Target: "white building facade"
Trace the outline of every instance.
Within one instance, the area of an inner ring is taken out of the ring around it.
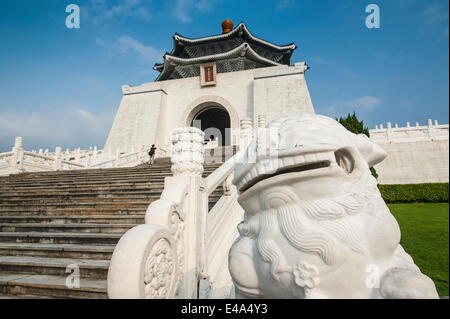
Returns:
[[[255,127],[260,120],[260,125],[287,114],[313,113],[314,111],[305,78],[305,71],[309,68],[302,62],[291,65],[290,57],[296,46],[292,44],[281,46],[275,45],[255,37],[250,33],[244,24],[240,24],[229,32],[216,36],[197,39],[190,39],[174,35],[174,48],[171,53],[164,54],[164,63],[155,65],[155,69],[161,72],[156,81],[138,86],[122,86],[123,96],[116,116],[104,148],[113,151],[128,151],[133,147],[155,144],[162,149],[170,144],[170,132],[177,127],[196,126],[195,121],[202,122],[199,127],[204,131],[206,138],[219,135],[222,145],[240,145],[241,124],[250,122]],[[210,129],[215,127],[220,133]]]

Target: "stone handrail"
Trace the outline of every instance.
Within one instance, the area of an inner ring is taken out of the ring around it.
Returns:
[[[78,163],[65,160],[60,161],[62,162],[60,163],[65,164],[69,167],[74,167],[81,168],[79,169],[86,167],[83,165]]]
[[[88,150],[82,150],[79,148],[71,152],[67,150],[63,152],[60,147],[56,147],[55,152],[49,152],[47,148],[44,152],[41,148],[39,152],[33,151],[26,151],[23,147],[23,138],[17,137],[12,151],[8,152],[0,153],[1,166],[0,175],[7,175],[16,173],[27,172],[62,170],[85,169],[123,167],[127,167],[141,164],[148,160],[147,152],[149,148],[143,145],[136,151],[132,150],[124,153],[117,151],[115,155],[112,155],[109,150],[99,150],[95,147]]]
[[[14,153],[12,152],[3,152],[5,153],[0,153],[0,159],[3,158],[11,157]]]
[[[42,159],[52,161],[54,161],[54,156],[50,156],[42,154],[30,152],[28,151],[24,151],[23,154],[28,156]]]
[[[237,201],[237,189],[231,182],[234,166],[245,151],[240,151],[206,178],[202,178],[204,158],[203,132],[193,127],[175,129],[172,135],[171,159],[173,176],[165,178],[165,186],[160,198],[150,204],[145,215],[145,224],[134,227],[123,235],[113,253],[108,274],[108,297],[113,298],[222,298],[232,296],[233,287],[227,265],[228,250],[237,235],[236,225],[242,218],[243,212]],[[225,193],[208,213],[208,197],[220,184],[224,185]]]
[[[111,160],[107,160],[99,163],[93,164],[89,167],[94,168],[105,168],[109,167],[104,165],[111,164],[111,168],[112,167],[115,165],[112,163],[115,163],[116,159],[109,159]]]
[[[218,186],[225,183],[228,184],[224,187],[227,189],[231,186],[231,178],[234,168],[235,164],[240,161],[245,152],[245,149],[242,149],[229,159],[206,178],[207,185],[207,189],[206,191],[209,196]]]
[[[197,298],[199,293],[198,283],[206,268],[206,230],[207,198],[204,191],[206,183],[201,176],[203,169],[203,132],[195,128],[182,128],[174,131],[172,137],[172,172],[174,176],[165,178],[165,187],[159,200],[153,202],[149,205],[145,217],[145,224],[137,226],[128,231],[124,234],[115,248],[111,261],[108,273],[108,297],[113,298],[136,298],[140,299],[171,298]]]
[[[433,122],[430,118],[426,126],[420,126],[418,122],[412,127],[408,121],[405,127],[399,127],[396,123],[393,128],[391,123],[388,121],[385,129],[382,124],[369,131],[371,140],[378,143],[407,142],[428,141],[441,140],[445,140],[449,138],[449,124],[438,124],[438,121]]]

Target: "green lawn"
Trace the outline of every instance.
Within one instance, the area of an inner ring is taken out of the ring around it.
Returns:
[[[449,296],[449,290],[448,286],[449,278],[449,203],[411,203],[409,204],[387,204],[400,225],[402,235],[401,244],[412,257],[423,273],[433,279],[435,283],[440,296]]]

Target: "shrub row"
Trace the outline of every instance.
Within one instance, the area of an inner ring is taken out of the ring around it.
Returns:
[[[378,187],[384,200],[388,203],[396,203],[419,202],[449,202],[449,183],[425,183],[423,184],[402,184],[382,185],[378,185]]]

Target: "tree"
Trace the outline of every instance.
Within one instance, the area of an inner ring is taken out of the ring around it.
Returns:
[[[356,134],[364,134],[369,137],[370,137],[369,132],[369,128],[365,127],[363,121],[359,121],[354,111],[353,114],[349,114],[344,118],[345,117],[336,118],[337,121],[341,124],[348,130]],[[377,179],[378,175],[376,172],[375,168],[371,167],[370,169],[373,176]]]

